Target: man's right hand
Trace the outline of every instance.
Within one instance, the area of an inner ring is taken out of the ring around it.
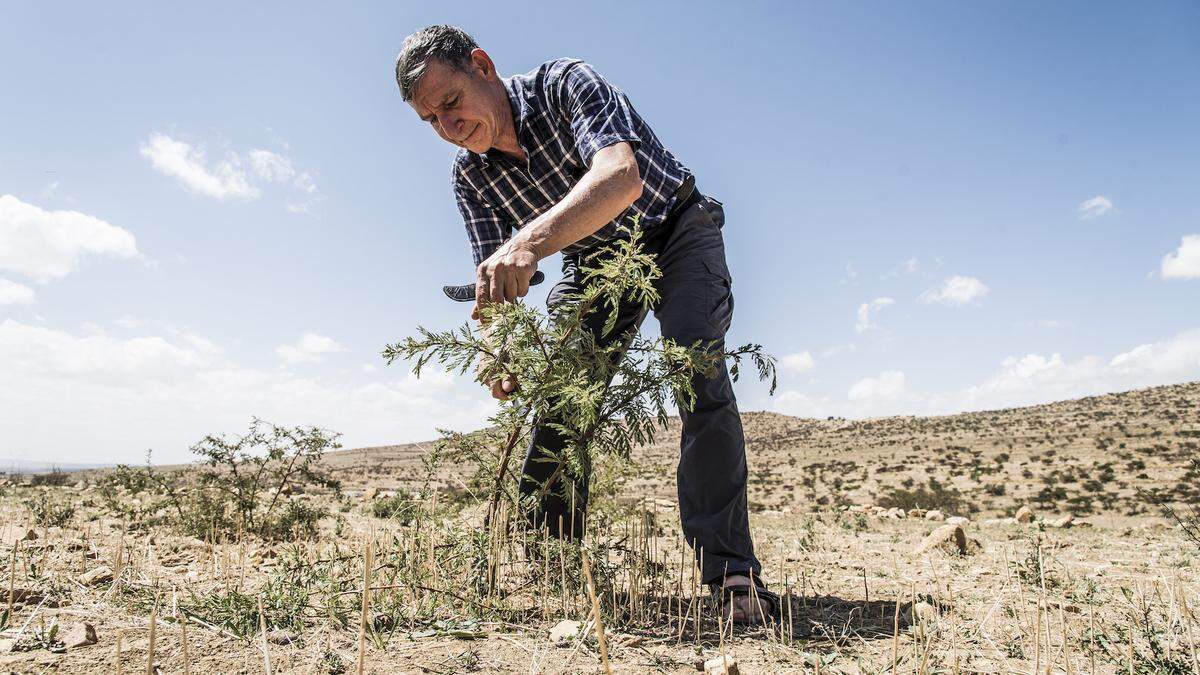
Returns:
[[[477,267],[476,292],[476,303],[472,313],[472,319],[480,320],[480,305],[490,302],[500,303],[513,301],[519,297],[523,297],[528,293],[530,280],[537,268],[538,256],[530,247],[511,238]]]

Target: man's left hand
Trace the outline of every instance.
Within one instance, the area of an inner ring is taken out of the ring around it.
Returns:
[[[480,317],[480,307],[489,302],[511,302],[519,297],[523,297],[528,293],[530,280],[536,270],[539,258],[530,247],[510,240],[477,267],[476,294],[476,303],[470,316],[477,321]]]

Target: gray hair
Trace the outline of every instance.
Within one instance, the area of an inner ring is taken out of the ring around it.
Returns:
[[[467,72],[469,68],[471,52],[479,46],[471,36],[459,28],[449,25],[433,25],[415,32],[406,38],[396,61],[395,75],[404,101],[411,101],[414,91],[430,60],[436,60],[457,70]]]

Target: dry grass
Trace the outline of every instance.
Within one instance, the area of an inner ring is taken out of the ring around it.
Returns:
[[[676,431],[640,452],[633,472],[589,525],[588,547],[596,599],[614,672],[695,672],[695,662],[724,652],[736,657],[743,672],[946,673],[960,672],[1199,673],[1200,550],[1155,510],[1151,497],[1186,504],[1198,488],[1186,473],[1200,441],[1200,383],[993,413],[858,422],[802,420],[764,413],[746,415],[752,477],[753,527],[768,579],[789,600],[784,622],[767,628],[729,630],[715,615],[698,588],[672,500]],[[0,553],[13,607],[2,632],[26,651],[0,653],[0,667],[21,671],[144,671],[149,659],[170,672],[317,672],[356,672],[393,672],[603,672],[591,596],[579,577],[579,552],[497,523],[482,531],[482,506],[464,498],[456,467],[441,468],[431,482],[419,466],[420,445],[332,453],[325,462],[348,488],[342,495],[317,490],[289,497],[329,509],[315,540],[274,544],[248,537],[206,541],[159,527],[140,529],[105,514],[90,473],[65,486],[9,485],[0,494]],[[981,544],[967,555],[913,549],[937,524],[918,517],[881,518],[865,505],[901,498],[972,517],[966,533]],[[62,650],[61,641],[72,625],[85,621],[97,626],[98,644]],[[556,646],[546,635],[564,617],[587,625],[585,635]],[[38,525],[36,511],[45,503],[75,508],[64,526]],[[1034,508],[1040,520],[1021,525],[1005,517],[1025,503]],[[82,575],[105,565],[114,579],[85,584]],[[1070,529],[1048,525],[1065,512],[1079,516]],[[369,603],[362,594],[365,559],[371,559]],[[154,655],[150,655],[152,611],[155,615]],[[32,528],[38,538],[15,542]]]

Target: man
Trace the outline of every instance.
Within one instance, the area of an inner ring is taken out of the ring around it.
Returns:
[[[579,258],[621,235],[617,224],[636,216],[663,274],[657,285],[662,299],[654,309],[664,336],[683,344],[713,340],[721,348],[734,308],[721,231],[725,217],[720,203],[695,191],[692,173],[665,148],[623,94],[581,60],[552,60],[525,75],[501,78],[488,54],[460,29],[439,24],[409,35],[396,62],[396,77],[404,100],[445,140],[461,148],[454,161],[451,185],[465,223],[476,267],[477,295],[472,317],[478,319],[481,302],[511,302],[526,294],[539,261],[561,250],[564,276],[547,298],[551,307],[570,300],[583,285]],[[742,425],[728,373],[723,362],[713,378],[696,377],[694,410],[680,410],[683,432],[677,479],[683,532],[698,552],[705,582],[721,598],[724,613],[736,622],[751,622],[778,612],[778,598],[764,589],[749,530],[746,497],[747,473]],[[533,433],[521,480],[522,494],[531,495],[551,473],[550,463],[535,461],[542,451],[561,451],[565,441],[542,420]],[[583,518],[574,516],[561,497],[550,493],[532,516],[536,524],[576,523],[569,535],[580,538]],[[617,328],[603,337],[601,313],[589,328],[598,339],[615,340],[640,326],[645,312],[633,306],[622,308]],[[493,396],[502,400],[519,385],[510,377],[490,383]],[[574,505],[580,514],[586,503],[586,480],[577,491],[585,498]]]

